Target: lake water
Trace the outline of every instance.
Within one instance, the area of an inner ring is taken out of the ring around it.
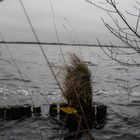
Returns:
[[[61,102],[62,98],[61,93],[54,79],[38,46],[36,45],[7,45],[11,53],[12,53],[13,59],[9,54],[4,44],[0,44],[0,51],[1,52],[0,59],[0,104],[1,106],[25,104],[28,103],[32,103],[31,100],[32,99],[34,105],[39,105],[44,106],[42,112],[42,116],[38,117],[34,116],[20,121],[12,121],[0,120],[0,140],[58,140],[60,136],[62,128],[52,120],[48,117],[48,108],[50,103],[57,102]],[[130,88],[140,83],[140,72],[138,67],[131,67],[123,66],[115,62],[110,59],[104,54],[100,48],[92,47],[63,46],[62,46],[63,52],[67,63],[68,61],[68,53],[72,52],[76,53],[83,58],[88,65],[93,75],[94,88],[93,95],[93,101],[100,102],[108,106],[108,112],[106,125],[101,129],[97,130],[93,129],[90,130],[91,134],[94,136],[95,140],[140,140],[140,87]],[[44,46],[43,47],[46,53],[50,63],[58,78],[61,82],[61,67],[65,64],[62,55],[61,55],[59,46]],[[18,72],[16,66],[20,69],[23,78],[21,78]],[[83,134],[81,140],[85,140],[86,138]],[[29,95],[28,90],[30,93]]]

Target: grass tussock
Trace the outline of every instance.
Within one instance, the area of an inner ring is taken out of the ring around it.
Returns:
[[[84,111],[84,112],[88,112],[89,108],[90,110],[92,106],[92,76],[90,71],[87,65],[83,62],[81,58],[74,54],[69,54],[70,56],[70,61],[68,66],[67,64],[64,68],[63,75],[63,95],[69,105],[76,108],[78,112],[81,112],[81,105]]]

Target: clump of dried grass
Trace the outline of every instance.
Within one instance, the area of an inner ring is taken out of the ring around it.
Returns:
[[[90,70],[89,70],[87,65],[76,55],[74,54],[70,54],[70,63],[64,67],[63,74],[63,95],[69,105],[76,108],[78,113],[82,114],[81,113],[81,105],[84,112],[84,113],[88,113],[89,109],[90,111],[92,107],[92,76]]]

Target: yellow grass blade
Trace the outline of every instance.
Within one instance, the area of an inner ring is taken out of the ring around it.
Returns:
[[[73,114],[77,113],[77,110],[71,107],[62,107],[58,109],[63,110],[61,111],[65,112],[69,114]]]

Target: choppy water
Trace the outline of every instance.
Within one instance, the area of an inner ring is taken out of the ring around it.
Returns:
[[[35,117],[35,116],[18,121],[6,121],[0,120],[0,140],[56,140],[60,138],[61,131],[61,127],[52,120],[48,115],[48,108],[50,103],[55,102],[61,102],[61,93],[44,59],[38,46],[34,45],[8,45],[13,55],[14,60],[22,73],[23,78],[22,80],[14,64],[5,47],[5,45],[1,45],[0,48],[1,53],[0,60],[0,105],[16,105],[30,103],[32,98],[34,105],[43,105],[42,116],[40,117]],[[140,72],[138,67],[130,67],[122,66],[107,58],[104,54],[99,48],[91,47],[81,47],[63,46],[63,50],[67,61],[68,57],[68,52],[74,52],[79,54],[85,61],[87,63],[93,74],[94,90],[93,95],[94,101],[103,103],[108,106],[108,111],[107,122],[104,128],[99,130],[91,129],[90,132],[94,136],[95,140],[140,140],[140,87],[130,88],[136,85],[140,84]],[[61,79],[61,74],[57,72],[61,71],[61,67],[64,63],[63,59],[58,46],[44,46],[44,48],[51,64],[56,73],[58,78]],[[85,139],[87,138],[83,135],[81,139]],[[66,131],[63,133],[67,133]],[[29,91],[28,93],[27,88]]]

